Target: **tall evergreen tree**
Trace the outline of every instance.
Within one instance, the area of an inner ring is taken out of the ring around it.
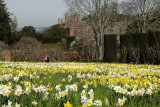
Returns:
[[[0,40],[3,41],[4,41],[8,44],[12,43],[11,42],[11,36],[12,32],[11,31],[11,27],[10,23],[11,21],[10,14],[7,10],[6,5],[4,2],[4,0],[0,0]]]

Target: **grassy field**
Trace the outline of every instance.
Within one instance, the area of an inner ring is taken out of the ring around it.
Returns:
[[[141,65],[125,64],[103,63],[48,63],[42,63],[12,62],[0,62],[0,106],[9,107],[11,106],[16,107],[35,107],[33,106],[42,107],[88,107],[90,106],[95,107],[99,106],[108,107],[122,106],[127,107],[160,107],[160,101],[159,103],[160,95],[160,65]]]

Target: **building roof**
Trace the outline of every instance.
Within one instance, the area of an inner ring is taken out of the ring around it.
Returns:
[[[58,19],[58,23],[64,26],[64,28],[70,28],[68,29],[73,28],[75,29],[78,28],[76,29],[85,28],[91,27],[87,24],[85,24],[87,23],[81,20],[79,15],[75,14],[71,14],[73,15],[67,15],[65,16],[65,20],[63,23],[63,18],[59,19],[61,18]]]

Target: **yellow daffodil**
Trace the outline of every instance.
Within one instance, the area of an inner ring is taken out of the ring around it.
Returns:
[[[64,103],[64,107],[73,107],[72,104],[71,105],[69,101],[66,102],[68,103]]]

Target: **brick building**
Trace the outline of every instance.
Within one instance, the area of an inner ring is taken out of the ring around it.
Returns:
[[[58,20],[58,24],[62,25],[64,28],[68,28],[69,30],[69,35],[72,36],[77,36],[75,37],[84,36],[93,36],[93,32],[90,26],[80,19],[80,16],[76,14],[71,14],[73,15],[65,15],[65,22],[63,18],[59,18]]]
[[[62,25],[64,28],[68,28],[69,30],[69,35],[71,36],[75,36],[76,41],[77,40],[80,40],[82,44],[78,44],[80,45],[80,48],[83,44],[83,50],[78,49],[78,52],[80,56],[84,58],[84,59],[90,57],[90,58],[94,58],[96,57],[95,46],[96,48],[96,43],[94,39],[93,32],[92,28],[90,26],[80,19],[80,16],[76,14],[71,14],[73,15],[65,15],[65,21],[63,18],[59,18],[58,20],[58,24]]]

